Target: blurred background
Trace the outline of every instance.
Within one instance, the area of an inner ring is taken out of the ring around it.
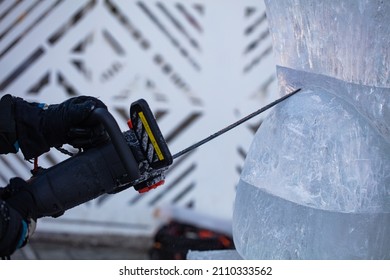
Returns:
[[[0,8],[0,94],[9,93],[35,102],[58,103],[77,95],[93,95],[106,103],[121,128],[125,131],[130,103],[143,97],[152,109],[162,132],[173,154],[227,126],[277,98],[275,67],[272,51],[272,39],[269,34],[263,0],[195,0],[81,0],[1,0]],[[201,229],[216,234],[229,238],[232,232],[230,226],[236,187],[245,157],[255,133],[265,114],[246,123],[192,152],[175,160],[168,172],[165,185],[142,195],[132,189],[113,195],[106,195],[70,210],[58,218],[45,218],[38,221],[36,234],[27,247],[15,254],[14,258],[41,259],[136,259],[151,258],[150,249],[156,247],[156,236],[164,228],[178,237],[195,233],[199,238]],[[32,165],[20,154],[0,156],[0,185],[5,186],[11,177],[29,178]],[[53,150],[39,158],[40,166],[47,168],[67,158],[63,153]],[[233,246],[225,242],[226,249]],[[214,249],[205,245],[204,249]]]

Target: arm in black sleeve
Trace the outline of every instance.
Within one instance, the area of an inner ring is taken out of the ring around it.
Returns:
[[[15,113],[14,106],[13,97],[9,95],[4,95],[0,100],[0,153],[3,154],[12,153],[16,153],[19,147],[18,146],[16,131],[15,119],[14,117]]]
[[[23,235],[26,235],[27,231],[27,226],[24,222],[20,214],[11,207],[4,201],[0,200],[0,257],[10,256],[16,249],[23,244],[19,244],[24,240]]]

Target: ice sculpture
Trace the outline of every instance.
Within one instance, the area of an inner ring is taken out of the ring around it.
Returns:
[[[266,0],[267,13],[276,55],[278,80],[282,94],[294,88],[302,87],[302,91],[276,107],[267,117],[257,132],[246,159],[237,190],[233,218],[233,236],[237,251],[244,259],[390,259],[390,36],[390,1],[344,0],[332,1],[288,0]]]

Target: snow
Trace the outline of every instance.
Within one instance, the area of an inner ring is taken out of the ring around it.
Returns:
[[[190,250],[187,255],[186,259],[191,260],[242,260],[242,257],[238,254],[236,250],[222,250],[202,251],[198,251]]]

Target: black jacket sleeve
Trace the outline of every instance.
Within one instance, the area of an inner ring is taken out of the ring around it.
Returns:
[[[12,208],[8,206],[6,202],[0,200],[0,257],[10,256],[13,252],[17,249],[19,240],[23,233],[22,218],[19,213]]]
[[[27,102],[21,98],[15,97],[8,94],[0,98],[0,154],[16,153],[20,147],[26,159],[30,159],[38,156],[45,152],[49,151],[50,147],[47,142],[42,132],[44,110],[40,107],[38,103],[31,103]],[[20,238],[23,234],[23,220],[20,214],[4,201],[0,199],[0,257],[9,256],[17,249]]]
[[[0,100],[0,153],[3,154],[12,153],[16,153],[18,149],[16,130],[14,106],[13,97],[9,95],[4,95]]]

